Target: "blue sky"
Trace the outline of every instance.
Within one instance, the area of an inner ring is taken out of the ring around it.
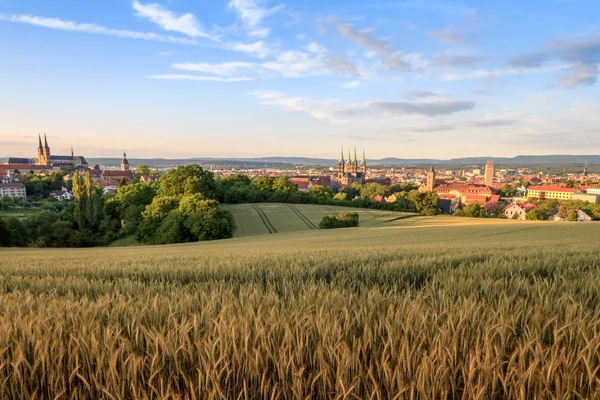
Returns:
[[[67,152],[72,144],[78,154],[90,156],[117,156],[125,149],[131,158],[144,157],[338,156],[340,145],[366,148],[368,158],[407,157],[513,156],[519,154],[600,154],[600,93],[597,82],[600,62],[600,2],[594,0],[462,1],[374,1],[176,0],[0,0],[0,155],[34,156],[37,134],[47,132],[54,154]]]

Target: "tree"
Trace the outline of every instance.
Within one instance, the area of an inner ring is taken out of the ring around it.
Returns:
[[[228,238],[232,238],[235,228],[235,222],[232,214],[215,201],[209,201],[204,200],[199,203],[194,212],[188,215],[186,220],[185,225],[195,237],[198,240],[212,240]]]
[[[137,175],[142,176],[148,176],[152,174],[152,172],[148,166],[146,165],[138,165],[136,169]]]
[[[161,176],[158,185],[158,194],[162,196],[179,196],[195,194],[201,194],[206,198],[213,199],[217,198],[217,189],[213,174],[209,171],[205,171],[198,165],[188,165],[186,166],[181,166]]]
[[[507,182],[506,185],[505,183],[500,191],[500,194],[505,197],[512,197],[516,195],[518,191],[514,188],[512,188]]]
[[[326,199],[332,199],[333,197],[333,192],[331,188],[325,186],[319,185],[315,185],[310,188],[310,193],[317,197],[323,198]]]
[[[425,215],[435,215],[439,213],[439,198],[436,193],[430,192],[420,192],[417,190],[413,190],[408,193],[406,197],[406,201],[408,208]]]
[[[273,182],[273,191],[283,193],[292,193],[297,191],[297,185],[295,184],[285,177],[277,177]]]
[[[368,184],[364,185],[361,191],[361,196],[367,196],[371,199],[378,195],[384,195],[385,193],[386,188],[382,185],[377,183],[366,183]]]
[[[73,194],[75,198],[75,204],[74,217],[79,227],[80,231],[85,228],[86,216],[87,192],[85,186],[84,178],[79,171],[76,171],[73,177]]]
[[[1,218],[0,219],[0,247],[5,247],[10,245],[11,241],[11,237],[9,229],[5,221]]]

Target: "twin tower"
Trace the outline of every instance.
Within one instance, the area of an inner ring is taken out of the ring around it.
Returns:
[[[363,158],[360,164],[360,170],[356,153],[356,148],[354,148],[354,160],[352,160],[350,150],[348,148],[348,161],[344,160],[343,147],[342,148],[341,155],[338,164],[338,180],[344,185],[350,185],[355,182],[362,184],[366,178],[367,170],[364,148],[363,151]]]

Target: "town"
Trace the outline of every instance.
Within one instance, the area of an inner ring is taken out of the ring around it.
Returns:
[[[248,167],[242,163],[230,164],[201,164],[219,180],[243,175],[250,179],[265,178],[284,178],[300,192],[318,192],[331,193],[331,200],[349,201],[356,200],[367,201],[371,206],[389,208],[405,202],[406,188],[416,189],[421,193],[432,193],[436,195],[437,212],[456,216],[526,219],[589,221],[600,219],[600,208],[594,206],[600,203],[600,174],[588,173],[588,164],[582,165],[579,173],[542,172],[526,165],[511,168],[495,165],[491,159],[485,165],[472,167],[460,166],[455,167],[412,165],[368,165],[364,149],[360,161],[355,147],[345,155],[343,147],[337,165],[292,165],[273,167]],[[26,212],[38,209],[42,201],[73,201],[72,182],[75,173],[85,175],[104,196],[114,196],[121,186],[140,183],[152,184],[175,167],[167,164],[151,168],[145,165],[130,165],[125,152],[119,165],[90,166],[84,156],[75,156],[72,148],[70,155],[52,155],[47,136],[39,135],[37,158],[8,158],[0,167],[0,193],[2,208]]]

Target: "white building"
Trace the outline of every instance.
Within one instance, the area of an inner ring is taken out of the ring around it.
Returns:
[[[5,197],[22,198],[26,197],[26,189],[24,183],[0,183],[0,197]]]
[[[73,199],[74,195],[71,193],[65,190],[62,190],[58,191],[54,191],[50,193],[50,195],[59,201],[69,201]]]

